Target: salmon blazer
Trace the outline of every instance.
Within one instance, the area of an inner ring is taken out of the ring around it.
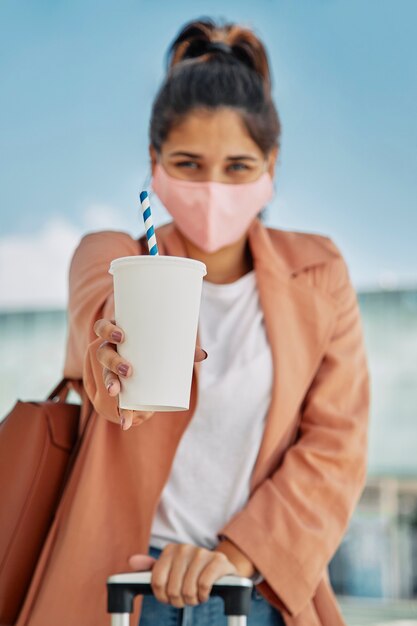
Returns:
[[[273,388],[263,438],[252,475],[249,501],[217,534],[231,539],[251,560],[265,578],[257,587],[259,592],[282,612],[287,626],[342,626],[344,622],[328,578],[327,565],[341,541],[366,480],[369,376],[358,302],[343,256],[330,238],[321,235],[267,228],[256,218],[249,229],[249,239],[266,330],[273,356]],[[96,319],[114,317],[112,276],[107,272],[112,258],[147,253],[144,243],[119,230],[85,234],[72,257],[69,275],[68,331],[64,375],[83,381],[73,387],[88,398],[84,405],[82,422],[91,414],[76,465],[45,544],[26,601],[16,626],[102,626],[106,621],[106,578],[112,574],[129,570],[128,557],[135,552],[147,552],[153,517],[181,438],[195,411],[200,363],[194,366],[189,410],[173,414],[158,413],[138,427],[125,431],[107,418],[117,419],[117,399],[108,397],[95,353],[101,342],[92,329]],[[158,228],[156,233],[161,255],[187,256],[182,241],[173,222]],[[134,623],[138,623],[142,598],[135,603]]]

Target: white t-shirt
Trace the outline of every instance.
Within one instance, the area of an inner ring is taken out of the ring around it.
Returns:
[[[263,315],[259,300],[255,272],[253,270],[233,283],[219,285],[203,280],[199,325],[200,344],[208,353],[208,358],[200,364],[197,407],[193,416],[178,446],[169,478],[162,492],[151,531],[150,544],[163,549],[168,542],[189,543],[212,549],[218,544],[217,533],[248,501],[250,479],[260,446],[272,390],[272,361],[270,348],[265,331]]]

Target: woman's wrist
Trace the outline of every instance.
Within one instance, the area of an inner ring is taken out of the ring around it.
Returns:
[[[258,573],[254,565],[242,551],[234,544],[226,538],[222,538],[214,550],[224,553],[235,567],[239,575],[250,578]]]

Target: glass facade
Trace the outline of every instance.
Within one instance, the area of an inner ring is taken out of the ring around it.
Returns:
[[[358,294],[370,367],[372,401],[369,448],[369,475],[417,476],[417,289],[398,291],[377,291]],[[18,398],[24,400],[43,399],[60,379],[63,365],[66,337],[66,311],[40,311],[38,312],[0,313],[0,340],[4,357],[0,362],[0,416],[4,416]]]

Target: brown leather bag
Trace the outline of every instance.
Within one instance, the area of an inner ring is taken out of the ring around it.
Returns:
[[[34,402],[18,400],[8,415],[0,424],[0,626],[11,626],[18,617],[39,556],[79,448],[83,433],[79,434],[82,405],[66,402],[72,380],[64,378],[49,395],[46,401]],[[83,420],[82,430],[84,433],[87,420]],[[82,403],[89,402],[83,393]]]

